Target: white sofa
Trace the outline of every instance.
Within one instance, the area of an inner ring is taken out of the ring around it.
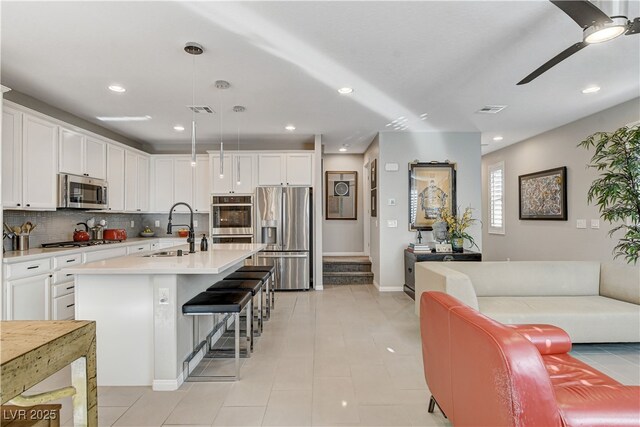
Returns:
[[[612,342],[640,342],[640,267],[611,263],[572,261],[512,261],[508,262],[429,262],[417,263],[415,269],[416,281],[416,314],[419,314],[420,295],[426,291],[435,290],[448,293],[484,314],[502,323],[520,324],[525,323],[551,324],[564,329],[575,343]]]

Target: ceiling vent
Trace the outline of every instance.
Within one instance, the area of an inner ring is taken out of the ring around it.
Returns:
[[[481,114],[496,114],[503,110],[503,109],[507,107],[506,105],[486,105],[476,112],[476,113]]]
[[[195,113],[203,113],[214,114],[214,112],[212,108],[208,106],[204,105],[188,105],[187,108],[191,111]]]

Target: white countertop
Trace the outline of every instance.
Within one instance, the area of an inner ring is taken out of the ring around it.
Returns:
[[[148,238],[138,237],[129,238],[121,242],[79,247],[53,248],[44,248],[40,247],[30,249],[26,251],[8,251],[3,254],[3,264],[26,261],[31,261],[37,259],[45,258],[49,256],[68,255],[93,251],[102,250],[113,248],[124,247],[144,243],[154,243],[160,241],[173,241],[176,245],[180,245],[181,243],[186,241],[186,238],[180,238],[167,235],[168,236],[156,236]],[[199,246],[199,240],[196,245]]]
[[[188,245],[172,247],[171,251],[182,249],[185,254],[181,257],[148,257],[138,254],[104,260],[63,269],[64,273],[71,273],[77,275],[153,275],[176,274],[217,274],[240,262],[265,248],[266,244],[211,244],[208,251],[201,252],[197,249],[196,254],[188,254]],[[147,254],[159,251],[152,251]]]

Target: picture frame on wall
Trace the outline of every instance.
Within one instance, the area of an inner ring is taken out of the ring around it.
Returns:
[[[519,176],[519,220],[555,220],[566,221],[568,217],[567,212],[567,167],[565,166]]]
[[[431,230],[434,223],[439,219],[441,210],[445,209],[453,214],[456,214],[456,179],[457,169],[455,163],[445,162],[414,162],[409,164],[409,231],[424,230]]]
[[[371,200],[370,198],[371,206],[371,217],[377,217],[377,189],[373,189],[372,191],[371,189]]]
[[[325,218],[328,220],[357,220],[357,171],[327,171],[325,174]]]
[[[376,189],[377,187],[377,159],[373,159],[372,163],[371,164],[371,189]]]

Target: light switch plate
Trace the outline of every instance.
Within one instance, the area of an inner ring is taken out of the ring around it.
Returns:
[[[395,198],[392,198],[388,199],[388,205],[391,206],[395,206],[396,204],[396,200]]]
[[[591,228],[594,229],[599,229],[600,226],[599,219],[591,219],[590,224],[591,222]]]
[[[135,227],[135,222],[136,221],[132,220],[130,222],[130,227],[133,228]]]
[[[196,220],[194,220],[194,227],[197,228],[198,226],[198,221]]]
[[[399,170],[399,166],[398,163],[386,163],[385,166],[385,171],[397,171]]]
[[[387,227],[390,228],[397,228],[397,220],[387,220]]]
[[[161,305],[168,305],[169,303],[169,288],[159,288],[158,297],[158,303]]]
[[[160,222],[159,220],[155,220],[155,227],[160,227]]]
[[[587,228],[586,219],[577,219],[576,226],[576,228],[581,229],[585,229]]]

